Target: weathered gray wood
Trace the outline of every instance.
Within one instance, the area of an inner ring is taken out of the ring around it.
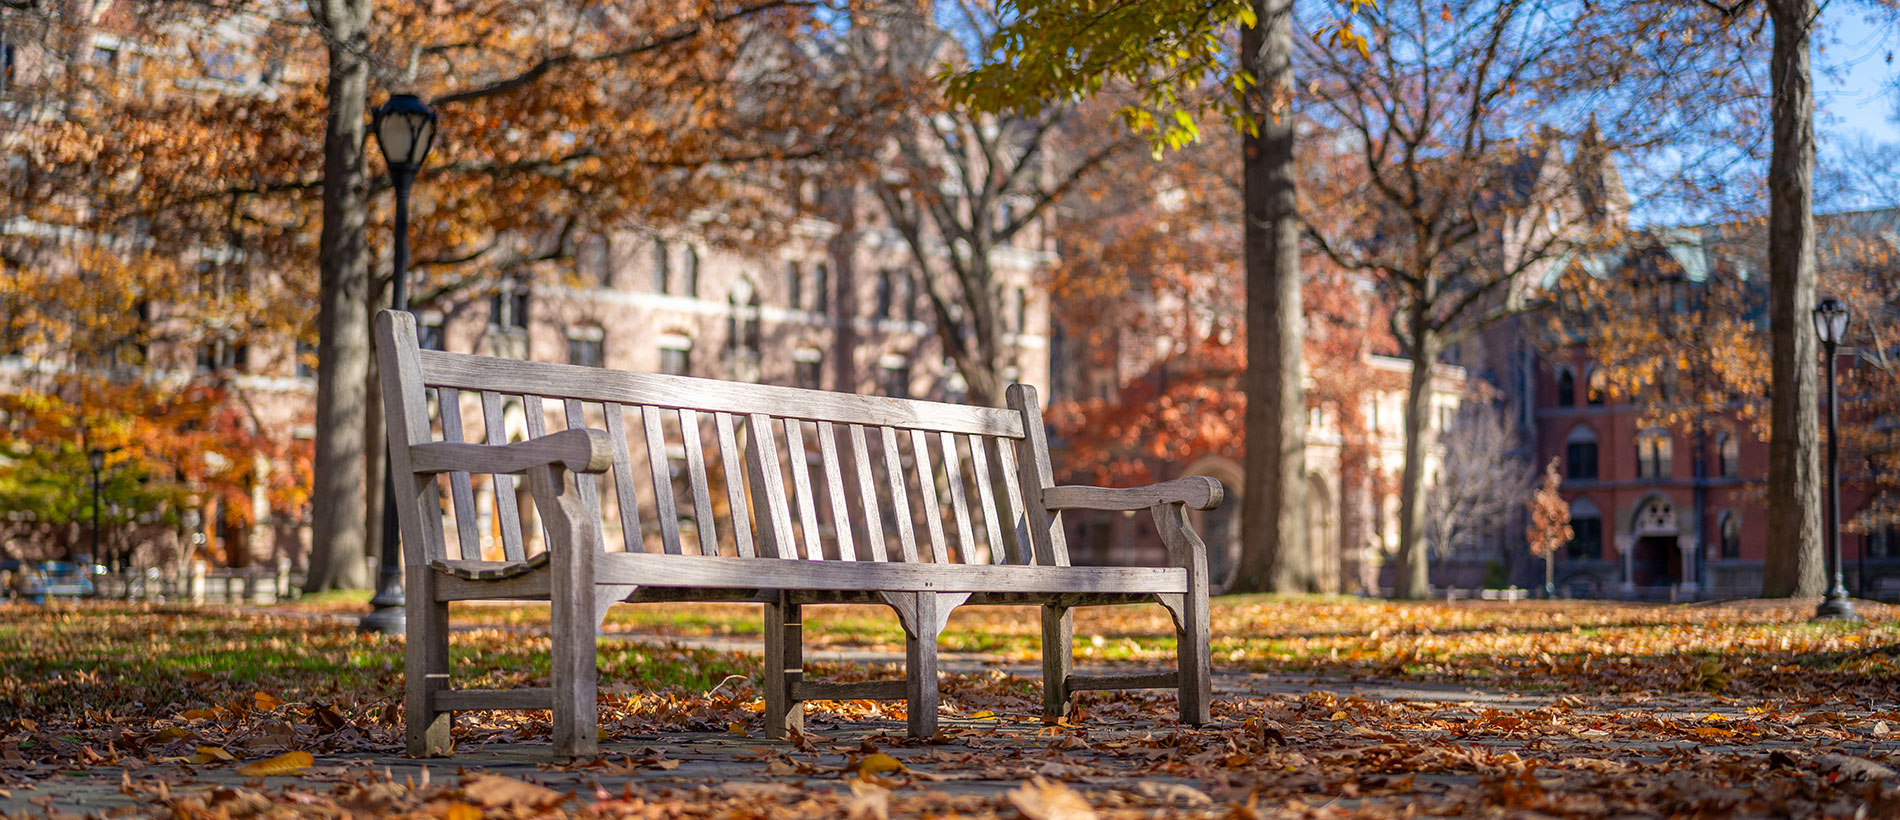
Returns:
[[[426,383],[466,390],[520,391],[530,384],[535,392],[546,397],[746,414],[768,408],[772,415],[811,421],[825,421],[1019,438],[1025,436],[1021,416],[998,408],[967,406],[647,373],[632,373],[563,364],[514,360],[435,351],[419,351]]]
[[[1205,545],[1192,529],[1187,518],[1185,505],[1178,503],[1162,503],[1154,506],[1152,512],[1163,541],[1169,550],[1172,563],[1187,570],[1187,582],[1177,636],[1177,662],[1179,670],[1179,705],[1182,723],[1199,726],[1211,720],[1211,643],[1209,633],[1209,596]]]
[[[797,546],[793,539],[790,513],[787,502],[769,415],[754,413],[748,416],[748,456],[750,463],[748,472],[751,483],[755,514],[763,519],[757,522],[760,555],[764,557],[797,557]]]
[[[885,541],[881,509],[864,429],[861,425],[852,424],[849,428],[853,462],[867,530],[867,550],[872,561],[882,562],[888,560],[888,546]]]
[[[807,455],[804,445],[803,422],[793,418],[781,420],[786,433],[787,459],[792,480],[804,549],[804,558],[815,560],[824,559],[822,539],[817,520],[817,513],[813,497]]]
[[[922,617],[916,607],[917,596],[906,592],[882,592],[877,596],[896,613],[907,634],[919,634],[919,628],[941,634],[954,610],[968,601],[974,593],[966,592],[947,592],[935,593],[934,620],[928,623],[918,620]]]
[[[972,473],[975,477],[990,563],[1007,563],[1007,549],[1004,545],[987,454],[986,438],[970,435],[968,442],[970,448]]]
[[[939,437],[944,456],[944,467],[958,539],[958,550],[955,560],[961,563],[983,563],[976,560],[974,536],[968,505],[960,455],[957,445],[957,435],[949,433],[940,433]]]
[[[801,681],[791,687],[791,697],[798,701],[827,700],[903,700],[908,696],[907,680],[876,680],[872,681],[841,682]]]
[[[417,474],[430,474],[454,471],[493,473],[521,473],[538,466],[555,465],[582,474],[604,472],[612,466],[613,446],[607,434],[595,429],[563,430],[506,446],[456,442],[430,442],[408,446],[410,470]]]
[[[938,641],[937,594],[930,592],[914,593],[913,606],[915,628],[906,639],[906,670],[908,727],[911,737],[928,738],[935,734],[938,720],[939,692]]]
[[[894,430],[888,426],[879,428],[883,443],[887,474],[892,490],[893,518],[898,531],[900,552],[899,560],[908,563],[917,563],[918,557],[913,522],[898,442]]]
[[[831,423],[821,421],[816,424],[816,429],[830,510],[840,560],[853,561],[858,559],[844,494],[843,478],[835,441],[835,431]]]
[[[918,479],[920,501],[930,542],[932,561],[938,564],[948,563],[949,559],[941,512],[935,473],[935,463],[930,454],[927,435],[924,431],[912,429],[910,433],[914,465]]]
[[[632,584],[656,587],[756,587],[781,589],[862,590],[964,592],[1112,592],[1145,593],[1180,592],[1186,591],[1186,569],[1175,567],[1036,567],[888,562],[785,561],[763,566],[756,560],[724,556],[687,556],[650,553],[605,553],[594,564],[597,584]]]
[[[433,693],[448,686],[448,669],[446,604],[432,600],[435,574],[427,568],[428,561],[446,558],[439,502],[435,501],[435,481],[428,479],[426,492],[418,480],[409,456],[413,445],[430,441],[426,396],[418,362],[414,317],[406,312],[382,311],[376,317],[378,367],[389,439],[390,477],[400,525],[406,580],[419,601],[415,617],[406,619],[405,678],[405,746],[410,755],[420,757],[447,754],[451,746],[449,735],[450,717],[431,709]]]
[[[442,712],[489,710],[531,710],[552,708],[554,697],[552,688],[523,688],[504,690],[442,690],[435,693],[433,702],[435,710]]]
[[[696,412],[690,409],[679,409],[679,416],[682,444],[688,465],[689,481],[692,490],[698,553],[704,555],[719,555],[716,527],[711,506],[711,496],[700,436],[699,423]]]
[[[645,552],[644,534],[640,521],[634,475],[631,463],[623,406],[610,403],[603,406],[607,431],[613,445],[613,472],[619,518],[624,550],[628,552]]]
[[[1070,707],[1070,692],[1068,685],[1073,670],[1073,614],[1069,607],[1046,605],[1041,608],[1041,651],[1045,721],[1055,722],[1068,715]]]
[[[1223,488],[1217,479],[1201,476],[1189,476],[1155,484],[1131,488],[1109,488],[1071,485],[1050,487],[1042,493],[1045,504],[1050,510],[1073,509],[1087,509],[1111,511],[1145,510],[1157,504],[1179,502],[1199,511],[1218,507],[1223,497]]]
[[[1043,496],[1046,490],[1053,485],[1053,471],[1041,420],[1041,412],[1035,388],[1015,382],[1006,388],[1006,399],[1009,406],[1021,414],[1026,426],[1024,439],[1028,450],[1021,454],[1020,477],[1031,537],[1038,564],[1068,566],[1070,562],[1059,515],[1049,512]]]
[[[499,520],[504,559],[512,561],[524,560],[525,547],[521,531],[515,478],[508,474],[492,474],[491,479],[496,513]],[[507,444],[505,414],[500,394],[492,390],[481,392],[485,432],[484,443],[491,445]]]
[[[803,707],[794,693],[803,680],[802,659],[802,611],[799,605],[790,603],[781,593],[779,600],[765,604],[765,635],[764,680],[766,735],[773,739],[783,739],[790,731],[803,729]]]
[[[1014,564],[1035,564],[1035,553],[1031,543],[1020,481],[1020,472],[1015,454],[1016,443],[1006,439],[992,439],[996,443],[1000,470],[1005,484],[1005,509],[1009,522],[1009,547],[1008,562]]]
[[[600,495],[595,475],[577,471],[571,478],[577,489],[581,506],[581,514],[594,522],[601,521]],[[563,402],[564,420],[568,431],[589,429],[587,422],[584,402],[576,399],[568,399]],[[601,450],[607,458],[611,460],[612,450],[610,443]],[[610,462],[599,472],[605,472],[612,467]]]
[[[1072,674],[1068,677],[1066,687],[1069,692],[1107,690],[1174,688],[1178,687],[1179,675],[1176,671],[1155,671],[1153,672],[1105,674],[1101,675],[1082,675]]]
[[[713,416],[729,506],[728,523],[733,532],[736,554],[742,557],[751,557],[755,555],[751,529],[748,517],[748,506],[743,482],[744,466],[739,457],[732,415],[724,413],[718,413]]]
[[[481,558],[480,535],[470,474],[464,470],[449,473],[451,492],[451,505],[455,521],[460,555],[464,558]],[[445,442],[467,443],[464,433],[459,390],[438,387],[438,405]]]
[[[524,393],[522,397],[527,434],[530,441],[540,439],[547,435],[545,411],[542,397],[532,393]],[[535,497],[531,490],[530,497],[536,508],[543,533],[543,545],[552,543],[552,536],[549,529],[545,512],[540,510],[541,498]]]
[[[641,407],[646,449],[648,454],[649,470],[652,481],[663,550],[666,554],[677,555],[682,552],[677,509],[673,491],[660,408],[650,405]]]
[[[595,569],[597,559],[606,556],[596,550],[598,519],[584,518],[579,501],[558,468],[542,467],[529,471],[530,486],[549,534],[551,615],[552,655],[551,669],[554,754],[563,757],[583,757],[598,754],[597,651],[595,640],[597,622]],[[638,557],[621,552],[620,557]]]

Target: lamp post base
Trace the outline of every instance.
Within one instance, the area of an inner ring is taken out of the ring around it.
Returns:
[[[382,573],[377,594],[370,602],[374,609],[359,620],[358,630],[365,633],[398,634],[406,632],[406,601],[399,571]]]
[[[1830,594],[1817,607],[1815,614],[1811,620],[1857,620],[1858,616],[1853,607],[1851,600],[1843,594],[1838,596]]]

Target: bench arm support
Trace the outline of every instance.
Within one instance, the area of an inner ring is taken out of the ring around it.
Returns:
[[[572,472],[603,473],[611,469],[614,455],[612,440],[604,431],[589,429],[570,429],[511,444],[494,445],[459,442],[433,442],[411,445],[410,460],[415,474],[431,474],[454,471],[501,474],[520,474],[541,466],[558,466]]]
[[[1224,489],[1218,480],[1203,476],[1189,476],[1142,487],[1128,488],[1110,488],[1068,485],[1051,487],[1042,492],[1044,504],[1051,512],[1066,509],[1086,509],[1110,511],[1127,511],[1147,509],[1159,504],[1180,503],[1197,510],[1213,509],[1223,503]]]

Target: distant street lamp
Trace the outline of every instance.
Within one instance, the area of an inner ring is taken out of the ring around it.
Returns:
[[[408,229],[408,204],[412,183],[431,150],[437,118],[436,112],[412,94],[397,94],[375,110],[372,128],[389,171],[395,193],[392,296],[391,309],[408,310],[406,281],[409,262]],[[359,629],[366,632],[397,633],[405,631],[406,619],[396,501],[387,458],[383,470],[383,505],[378,590],[371,602],[375,609],[360,620]]]
[[[1838,455],[1838,403],[1836,365],[1838,347],[1845,336],[1849,318],[1848,308],[1837,299],[1830,298],[1821,301],[1813,310],[1813,322],[1824,348],[1828,384],[1827,503],[1827,539],[1825,559],[1829,585],[1814,617],[1818,619],[1854,619],[1856,615],[1844,585],[1839,529],[1840,523]]]
[[[88,461],[91,473],[92,491],[91,520],[91,553],[93,562],[105,563],[101,554],[100,521],[101,483],[100,474],[103,469],[106,453],[100,449],[94,448],[88,450]]]

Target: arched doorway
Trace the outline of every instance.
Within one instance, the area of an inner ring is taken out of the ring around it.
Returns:
[[[1682,581],[1682,559],[1679,545],[1677,516],[1672,502],[1664,497],[1652,496],[1639,505],[1631,529],[1634,540],[1629,568],[1631,583],[1637,587],[1668,586]]]
[[[1194,512],[1193,525],[1207,547],[1210,586],[1217,592],[1226,590],[1231,584],[1240,562],[1242,509],[1244,502],[1241,466],[1229,459],[1216,456],[1209,456],[1196,461],[1182,475],[1211,477],[1221,482],[1224,490],[1224,502],[1214,510]]]
[[[1307,487],[1309,552],[1315,580],[1321,592],[1340,592],[1340,565],[1341,549],[1337,515],[1338,505],[1324,477],[1316,472],[1308,475]]]

